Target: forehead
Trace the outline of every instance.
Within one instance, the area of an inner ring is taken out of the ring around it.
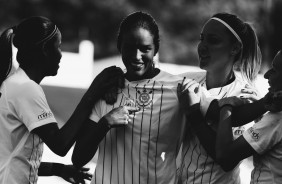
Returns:
[[[272,63],[273,67],[274,68],[280,70],[282,73],[282,53],[280,50],[276,55]]]
[[[212,19],[208,21],[204,26],[202,30],[202,34],[208,34],[222,36],[228,36],[228,31],[227,29],[223,24],[216,20],[215,20]]]
[[[152,44],[153,42],[153,36],[150,31],[141,27],[137,27],[129,30],[123,34],[123,42],[130,43],[135,43]]]

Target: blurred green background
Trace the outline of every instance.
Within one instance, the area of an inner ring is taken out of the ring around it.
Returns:
[[[244,20],[250,22],[255,28],[258,35],[263,56],[263,66],[261,72],[264,73],[278,49],[281,47],[282,35],[282,0],[0,0],[0,31],[2,32],[5,28],[17,24],[20,20],[29,16],[40,15],[48,17],[58,25],[63,35],[63,41],[62,50],[70,52],[78,52],[78,43],[82,40],[87,39],[93,41],[95,45],[95,59],[99,59],[119,54],[116,48],[116,37],[119,24],[126,15],[135,11],[141,10],[152,14],[160,26],[161,44],[159,55],[161,62],[191,65],[197,65],[197,50],[196,50],[200,32],[203,25],[212,14],[219,12],[226,12],[235,13]]]

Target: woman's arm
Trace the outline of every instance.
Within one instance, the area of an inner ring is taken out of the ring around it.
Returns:
[[[60,130],[56,123],[52,123],[35,128],[32,132],[38,135],[49,148],[55,153],[61,156],[65,156],[75,141],[76,136],[82,125],[88,118],[95,103],[104,95],[107,90],[116,84],[116,79],[118,79],[117,75],[120,75],[120,69],[114,66],[105,69],[96,77],[85,94],[84,95],[73,113],[70,118]]]
[[[73,183],[85,183],[84,179],[89,180],[91,180],[92,176],[89,172],[88,174],[89,168],[84,168],[78,169],[76,168],[72,165],[66,165],[59,163],[45,162],[41,162],[38,172],[38,176],[57,176],[62,178],[68,182]]]
[[[240,106],[234,107],[234,109],[232,115],[232,126],[235,127],[244,125],[252,121],[253,121],[261,116],[265,113],[267,112],[267,111],[264,104],[264,100],[262,97],[261,99],[252,103],[248,103]]]
[[[232,120],[232,126],[235,127],[242,126],[252,121],[253,121],[261,116],[267,111],[264,104],[264,100],[262,97],[261,99],[253,102],[254,103],[249,103],[238,106],[233,107]],[[209,107],[207,111],[206,118],[207,120],[211,120],[216,122],[220,121],[219,120],[220,107],[218,100],[216,99],[211,102]],[[229,100],[227,103],[228,99],[232,98],[234,97],[228,97],[226,98],[220,99],[219,101],[226,101],[225,104],[232,104],[233,102]]]
[[[103,118],[97,123],[89,119],[84,124],[82,129],[81,129],[76,142],[72,155],[72,161],[75,166],[75,167],[80,168],[89,162],[94,156],[98,148],[98,146],[102,140],[106,135],[110,128],[107,124],[107,122],[105,118]]]
[[[121,107],[115,108],[108,113],[100,119],[97,123],[89,119],[84,125],[83,128],[80,132],[78,137],[73,151],[72,160],[73,164],[78,168],[82,167],[90,161],[96,153],[98,146],[107,133],[111,128],[124,126],[132,121],[134,115],[132,113],[137,111],[140,109],[136,107],[123,106],[119,106]]]
[[[242,135],[238,138],[235,140],[233,140],[232,123],[231,119],[232,109],[234,107],[228,106],[224,106],[220,112],[220,119],[217,132],[215,151],[216,149],[216,161],[220,164],[223,169],[223,170],[228,171],[232,170],[240,161],[254,154],[256,152],[244,138]]]
[[[199,108],[192,113],[187,117],[188,124],[190,121],[192,127],[203,147],[204,147],[210,157],[211,156],[215,161],[215,148],[216,136],[216,132],[206,123],[204,118],[200,110],[200,108]]]

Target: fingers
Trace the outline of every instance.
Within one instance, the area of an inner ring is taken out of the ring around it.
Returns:
[[[82,167],[80,170],[84,172],[86,172],[90,170],[90,168]]]
[[[122,106],[126,109],[124,110],[127,110],[128,114],[131,114],[135,112],[137,112],[141,109],[139,107],[129,106]]]
[[[198,93],[199,89],[199,83],[194,80],[185,80],[183,85],[181,86],[178,85],[178,95],[179,93],[183,93],[187,92],[189,93],[191,92]]]
[[[259,97],[257,95],[251,94],[241,94],[240,97],[242,99],[247,99],[251,102],[253,102],[259,100]]]
[[[257,96],[258,95],[258,91],[253,88],[244,88],[240,90],[242,91],[241,92],[243,93],[256,95]],[[247,85],[246,84],[246,86],[247,86]]]

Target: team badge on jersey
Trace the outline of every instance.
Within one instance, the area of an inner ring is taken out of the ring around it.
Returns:
[[[141,90],[137,90],[137,95],[138,95],[137,99],[137,103],[138,107],[145,109],[146,108],[150,108],[152,104],[152,92],[154,91],[150,90],[144,89],[143,90],[139,91]]]

